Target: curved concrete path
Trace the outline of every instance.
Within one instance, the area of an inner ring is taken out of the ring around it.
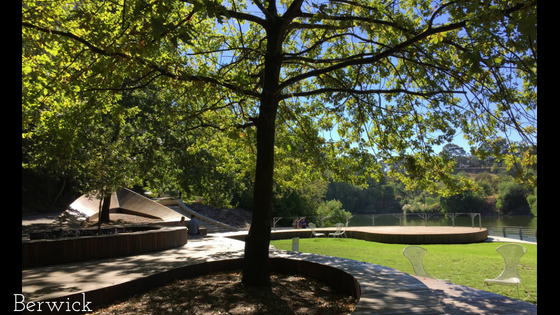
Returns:
[[[359,281],[362,294],[354,314],[448,314],[452,315],[487,314],[537,314],[537,306],[500,295],[468,287],[412,276],[387,267],[340,258],[306,253],[299,253],[271,250],[270,257],[286,258],[328,265],[348,272]],[[46,301],[59,299],[66,302],[66,297],[82,293],[89,294],[88,292],[108,290],[113,287],[164,274],[188,265],[199,265],[209,262],[243,258],[244,242],[225,237],[248,233],[245,230],[204,237],[191,237],[185,246],[168,250],[141,255],[35,268],[22,269],[22,293],[26,301]],[[40,218],[30,217],[22,221],[22,225],[39,223]],[[486,241],[520,241],[513,239],[490,239]]]

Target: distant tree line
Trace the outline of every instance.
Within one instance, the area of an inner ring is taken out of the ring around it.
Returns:
[[[400,180],[385,175],[379,182],[373,178],[368,179],[366,188],[348,183],[333,181],[328,174],[295,188],[284,187],[278,183],[274,184],[273,217],[294,217],[298,216],[319,217],[329,217],[323,224],[332,225],[337,222],[342,222],[353,214],[372,214],[409,212],[493,212],[499,214],[537,215],[537,188],[531,189],[515,181],[515,169],[508,171],[497,163],[493,163],[490,170],[474,175],[477,191],[469,190],[450,196],[445,197],[422,190],[407,190]],[[71,185],[52,179],[47,173],[37,173],[26,170],[22,172],[23,185],[22,194],[23,206],[30,210],[62,208],[67,205],[80,194],[71,190]],[[243,181],[236,181],[223,175],[217,180],[221,183],[214,195],[205,195],[204,202],[217,207],[239,207],[252,211],[252,203],[253,187],[248,173]],[[197,187],[192,185],[195,176],[204,177],[203,171],[214,169],[219,162],[204,156],[203,162],[185,163],[183,174],[191,174],[174,185],[170,184],[158,192],[189,198],[197,195]],[[488,161],[481,162],[466,154],[463,149],[453,144],[447,144],[441,152],[456,160],[456,165],[462,162],[462,166],[471,167],[488,167]],[[468,177],[467,173],[460,171],[454,177]],[[195,156],[188,159],[203,159]],[[139,192],[141,187],[136,187]]]
[[[296,191],[292,191],[288,194],[277,195],[274,211],[278,216],[301,215],[315,215],[314,211],[317,207],[317,200],[321,199],[320,204],[325,204],[329,201],[335,200],[340,202],[340,206],[343,210],[353,214],[371,214],[409,212],[440,212],[444,213],[457,212],[471,213],[475,212],[514,215],[537,215],[537,188],[533,189],[515,180],[518,175],[515,168],[507,171],[502,162],[491,158],[481,160],[475,156],[467,154],[464,149],[454,144],[447,144],[439,155],[445,155],[455,160],[458,171],[455,177],[469,177],[467,173],[460,171],[461,168],[488,167],[490,172],[486,171],[470,176],[476,184],[476,190],[469,190],[450,196],[445,197],[422,190],[407,190],[403,184],[397,179],[386,176],[379,181],[372,178],[367,181],[367,188],[343,182],[329,181],[325,188],[324,182],[315,188],[321,187],[321,192],[317,190],[313,197],[314,202],[303,202],[306,198]],[[529,173],[536,175],[536,165]]]

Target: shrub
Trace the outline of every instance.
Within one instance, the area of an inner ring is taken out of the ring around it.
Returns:
[[[505,182],[499,185],[497,202],[496,206],[505,213],[512,214],[526,214],[530,213],[529,204],[527,200],[528,191],[523,185],[512,182]]]
[[[485,196],[490,196],[494,194],[495,192],[490,183],[489,183],[485,181],[480,181],[476,183],[482,188],[482,195]]]
[[[527,201],[530,207],[531,213],[535,216],[537,216],[537,189],[535,186],[534,191],[534,195],[530,195],[527,197]]]
[[[324,227],[328,227],[333,226],[337,223],[342,223],[346,224],[352,217],[351,213],[342,209],[342,203],[338,200],[329,200],[331,201],[326,201],[320,204],[317,213],[320,217],[324,218],[322,223]]]
[[[492,183],[492,177],[489,173],[485,171],[485,172],[480,173],[475,176],[475,182],[486,182],[490,184]]]
[[[450,213],[455,212],[468,213],[472,213],[481,212],[484,206],[484,201],[482,196],[478,193],[469,190],[462,193],[447,197],[440,197],[440,203],[442,212]]]

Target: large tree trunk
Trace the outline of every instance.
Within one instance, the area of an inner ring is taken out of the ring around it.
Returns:
[[[100,214],[99,215],[99,223],[107,223],[110,221],[109,212],[111,198],[111,194],[107,195],[109,196],[104,197],[103,202],[103,203]]]
[[[270,105],[263,106],[264,100],[261,104],[261,110],[257,124],[257,159],[253,205],[252,220],[250,229],[245,241],[245,260],[243,276],[243,284],[248,286],[265,287],[271,287],[268,263],[268,251],[270,240],[271,229],[272,195],[274,160],[275,119],[276,109]]]
[[[269,288],[271,287],[268,257],[268,251],[270,242],[273,187],[274,161],[275,127],[276,117],[279,102],[278,93],[278,85],[282,60],[281,59],[282,43],[280,39],[282,31],[277,27],[273,26],[267,29],[268,36],[263,81],[263,91],[260,102],[259,115],[256,122],[257,130],[257,156],[253,202],[252,223],[245,243],[245,259],[242,282],[246,286]]]

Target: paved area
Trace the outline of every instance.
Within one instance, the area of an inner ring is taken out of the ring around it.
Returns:
[[[462,314],[536,314],[537,307],[531,304],[492,293],[450,283],[445,283],[412,276],[391,268],[333,257],[304,253],[297,253],[273,250],[270,257],[283,257],[310,261],[336,267],[350,273],[361,283],[362,297],[354,314]],[[45,301],[81,292],[86,292],[145,277],[187,265],[211,261],[243,257],[244,242],[217,235],[213,236],[191,238],[187,244],[179,248],[142,255],[51,266],[22,270],[22,293],[27,301]]]
[[[271,257],[284,257],[297,260],[302,260],[331,266],[349,273],[359,282],[361,294],[360,299],[353,313],[355,315],[378,314],[420,314],[424,315],[445,314],[445,310],[433,293],[430,288],[414,277],[400,271],[384,266],[336,257],[305,253],[297,253],[282,251],[275,251],[270,254]]]
[[[419,277],[414,277],[421,281],[431,290],[445,310],[445,314],[454,315],[479,314],[508,315],[537,314],[537,306],[532,304],[493,293],[452,283],[448,283],[441,281]]]
[[[441,314],[458,315],[481,314],[537,314],[537,306],[489,292],[463,286],[417,277],[383,266],[334,257],[311,254],[271,250],[270,257],[282,257],[309,261],[332,266],[352,274],[360,283],[362,295],[354,314]],[[178,248],[141,255],[27,269],[22,269],[22,293],[26,301],[46,301],[82,292],[87,292],[120,284],[185,266],[206,262],[243,257],[244,242],[225,237],[246,232],[241,231],[204,236],[191,237],[186,245]],[[47,224],[57,217],[57,212],[45,216],[22,218],[22,226]],[[486,241],[532,243],[524,241],[499,237],[491,237]]]
[[[493,236],[489,236],[486,242],[502,242],[515,243],[528,244],[532,244],[536,245],[537,243],[538,242],[527,241],[513,238],[509,238]]]
[[[244,242],[222,237],[198,237],[190,237],[188,243],[182,247],[140,255],[65,264],[26,269],[22,269],[22,293],[28,300],[47,300],[63,296],[71,293],[84,292],[129,281],[141,277],[145,277],[182,266],[208,261],[237,257],[243,257]]]

